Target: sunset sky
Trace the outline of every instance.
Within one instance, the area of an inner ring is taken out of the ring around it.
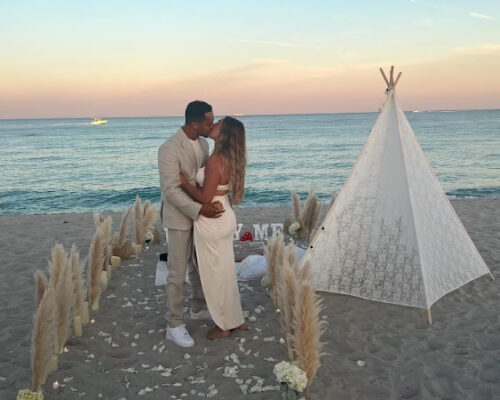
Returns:
[[[404,73],[397,90],[404,109],[467,109],[500,108],[500,1],[489,0],[463,1],[428,1],[412,0],[390,1],[217,1],[97,1],[93,0],[37,1],[16,0],[0,2],[0,118],[20,118],[146,116],[182,115],[187,101],[200,98],[212,103],[218,115],[239,113],[248,114],[321,113],[377,111],[385,88],[377,68],[393,65]]]

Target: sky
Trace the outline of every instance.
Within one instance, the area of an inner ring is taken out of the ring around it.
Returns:
[[[49,118],[68,117],[159,116],[183,115],[186,104],[193,99],[202,99],[212,104],[217,115],[365,112],[375,111],[381,106],[385,86],[378,69],[393,66],[404,74],[397,88],[401,105],[406,109],[499,109],[500,103],[500,1],[429,1],[411,0],[389,1],[216,1],[99,1],[95,0],[35,1],[16,0],[0,2],[0,118]]]

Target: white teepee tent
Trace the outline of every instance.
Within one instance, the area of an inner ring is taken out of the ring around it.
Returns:
[[[407,119],[397,103],[395,86],[401,74],[394,83],[392,67],[389,81],[382,71],[387,86],[387,97],[380,114],[351,172],[334,204],[328,213],[301,262],[310,262],[313,284],[317,290],[347,294],[367,299],[428,309],[429,323],[431,319],[430,308],[439,298],[478,277],[490,272],[447,198],[422,151]]]

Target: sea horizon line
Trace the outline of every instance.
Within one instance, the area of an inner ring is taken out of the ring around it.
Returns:
[[[252,114],[236,113],[216,114],[216,118],[225,115],[239,117],[268,117],[314,115],[337,115],[360,114],[374,114],[380,112],[379,110],[375,111],[363,111],[341,112],[324,112],[302,113]],[[70,116],[68,117],[24,117],[6,118],[0,117],[0,121],[33,120],[69,120],[92,119],[96,116]],[[500,111],[500,108],[489,108],[483,109],[477,108],[479,109],[440,109],[418,110],[416,109],[402,110],[406,113],[417,113],[440,112],[462,112],[485,111]],[[183,118],[185,115],[137,115],[131,116],[119,115],[105,116],[101,115],[100,118],[115,119],[139,119],[154,118],[158,119],[163,118]]]

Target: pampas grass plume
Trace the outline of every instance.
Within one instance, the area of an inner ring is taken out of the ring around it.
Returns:
[[[112,223],[112,216],[107,216],[109,217],[105,218],[102,224],[102,233],[103,253],[104,253],[102,270],[106,270],[111,261],[112,251],[111,235]]]
[[[298,268],[297,255],[296,251],[296,247],[293,241],[288,245],[286,253],[286,257],[288,260],[288,265],[296,272]]]
[[[298,272],[297,270],[296,276],[298,281],[308,282],[310,281],[311,269],[309,261],[306,261],[302,266],[298,267],[297,268]]]
[[[120,228],[118,237],[118,241],[117,243],[118,247],[122,246],[127,238],[128,231],[128,227],[129,219],[132,209],[130,206],[122,215],[121,221],[120,224]]]
[[[95,213],[93,214],[94,222],[96,230],[102,227],[102,225],[104,221],[104,217],[99,213]]]
[[[286,312],[288,308],[287,301],[287,292],[286,283],[284,280],[283,272],[287,269],[289,269],[288,261],[287,257],[284,257],[283,263],[280,267],[277,276],[275,287],[276,299],[276,307],[280,310],[279,314],[279,319],[281,330],[281,337],[286,338],[288,332],[286,318],[287,320]]]
[[[129,241],[127,241],[119,248],[115,254],[116,255],[122,259],[120,260],[127,260],[131,258],[135,253],[135,245],[133,244]]]
[[[305,239],[309,236],[315,205],[315,201],[316,199],[314,194],[314,190],[312,187],[311,189],[305,203],[301,217],[299,221],[301,227],[300,234],[301,238]]]
[[[147,211],[151,205],[151,201],[150,200],[146,200],[143,204],[142,208],[143,210],[143,216],[145,216],[147,212]]]
[[[302,213],[302,206],[300,200],[300,199],[297,193],[293,191],[292,194],[292,202],[294,215],[295,221],[300,221]]]
[[[31,357],[32,375],[32,392],[38,392],[41,384],[44,383],[49,372],[49,364],[52,358],[54,346],[56,339],[56,321],[57,317],[55,288],[49,287],[45,292],[41,300],[34,318],[34,325],[32,337]]]
[[[271,296],[275,305],[279,304],[278,303],[277,292],[277,282],[278,277],[279,269],[283,262],[284,242],[284,236],[281,234],[272,237],[266,247],[264,252],[267,260],[269,277],[269,281],[271,293]]]
[[[155,228],[153,232],[153,241],[156,245],[157,244],[161,243],[161,238],[162,236],[161,231],[157,228]]]
[[[312,239],[313,231],[315,233],[318,222],[322,207],[317,197],[315,197],[314,206],[313,211],[312,209],[312,214],[310,222],[310,226],[309,230],[310,234],[310,239]]]
[[[49,279],[49,283],[52,287],[56,288],[60,277],[61,272],[66,262],[66,256],[64,248],[61,244],[56,243],[52,250],[51,255],[51,259],[49,262],[49,271],[50,275]]]
[[[148,207],[147,211],[144,212],[143,227],[143,232],[147,232],[150,231],[158,219],[159,215],[158,210],[154,207],[150,206],[152,207]]]
[[[73,287],[74,311],[74,315],[77,316],[82,317],[84,312],[85,303],[84,288],[82,277],[83,265],[80,259],[80,255],[74,243],[70,252],[71,268]]]
[[[142,203],[141,198],[137,195],[134,205],[134,225],[135,243],[141,246],[144,240],[143,221],[144,217]]]
[[[57,330],[58,344],[58,348],[57,350],[59,354],[63,353],[64,346],[69,336],[70,320],[70,316],[74,298],[73,295],[73,282],[71,266],[71,261],[69,258],[64,265],[60,275],[60,278],[55,289],[56,289],[56,299],[58,307],[58,326]]]
[[[320,365],[320,360],[322,344],[320,338],[324,328],[324,324],[319,318],[319,314],[322,308],[321,302],[308,282],[304,281],[298,283],[298,288],[295,299],[295,304],[293,320],[293,330],[292,341],[293,351],[296,357],[296,361],[299,367],[306,373],[308,380],[308,387],[310,386]]]
[[[49,285],[46,275],[41,271],[37,270],[34,276],[36,285],[35,300],[36,305],[37,309],[43,296],[46,290],[48,289]]]
[[[88,283],[88,296],[90,305],[94,306],[98,300],[100,295],[100,281],[103,262],[104,255],[104,251],[102,239],[102,229],[98,228],[96,231],[91,241],[91,245],[89,250],[88,263],[88,271],[87,275]]]
[[[295,361],[296,357],[293,348],[293,335],[294,331],[293,329],[294,315],[297,287],[297,278],[294,269],[290,266],[286,266],[283,271],[283,285],[285,288],[284,294],[285,298],[283,302],[284,306],[282,311],[284,315],[284,320],[286,331],[286,340],[288,356],[291,361]]]

